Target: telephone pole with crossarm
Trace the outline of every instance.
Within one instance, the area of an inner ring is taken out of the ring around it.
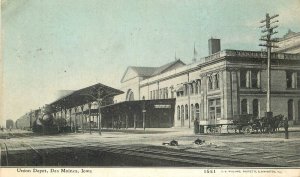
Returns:
[[[278,46],[274,45],[277,41],[278,43],[278,38],[273,38],[272,36],[277,33],[279,32],[273,30],[279,26],[274,24],[275,23],[280,22],[277,20],[273,20],[280,15],[277,14],[270,17],[268,13],[267,12],[265,19],[264,19],[259,22],[264,24],[259,28],[263,28],[261,32],[263,33],[263,34],[260,39],[261,41],[265,41],[265,43],[259,45],[259,46],[263,46],[267,48],[267,103],[266,107],[267,109],[265,115],[268,119],[272,117],[273,115],[272,111],[271,110],[271,67],[271,52],[272,48],[278,48]]]

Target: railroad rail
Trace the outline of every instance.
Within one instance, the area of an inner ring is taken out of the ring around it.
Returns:
[[[8,149],[6,143],[3,142],[4,147],[5,161],[6,166],[8,166],[9,163],[8,158]],[[1,147],[0,156],[0,166],[3,166],[2,161],[2,149]]]
[[[33,158],[32,162],[36,163],[35,164],[35,165],[39,164],[44,161],[43,158],[42,154],[34,147],[28,143],[26,143],[23,141],[19,142],[18,141],[19,147],[21,147],[26,148],[26,153],[22,154],[24,155],[26,160],[25,164],[28,164],[27,159]],[[5,163],[6,164],[2,164],[2,148],[1,151],[1,158],[0,160],[1,166],[10,166],[11,162],[10,158],[9,160],[11,154],[10,151],[10,149],[14,149],[13,148],[12,144],[9,144],[12,142],[2,142],[3,146],[4,144]],[[16,137],[13,132],[8,133],[13,137]],[[36,155],[33,155],[29,152],[34,152],[32,153]],[[26,136],[28,135],[23,134]],[[12,145],[11,146],[11,147],[8,146]]]
[[[185,164],[188,166],[214,167],[240,166],[254,167],[258,167],[265,166],[263,167],[271,166],[275,166],[269,164],[250,162],[243,161],[236,159],[231,159],[224,157],[209,155],[203,153],[181,152],[174,149],[170,150],[170,149],[161,150],[163,149],[155,149],[155,147],[151,147],[154,149],[149,149],[149,147],[126,147],[115,144],[107,143],[101,143],[101,145],[88,144],[86,147],[91,150],[105,151],[108,152],[120,154],[124,154],[131,155],[143,158],[147,158],[161,160],[171,161],[176,162],[181,164]]]

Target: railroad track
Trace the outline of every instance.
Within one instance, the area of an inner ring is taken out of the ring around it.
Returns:
[[[26,165],[36,165],[43,164],[44,161],[43,158],[42,154],[36,148],[29,144],[22,141],[23,142],[19,142],[17,146],[13,144],[10,142],[2,142],[3,146],[0,147],[4,147],[3,150],[1,149],[0,160],[1,166],[13,166],[10,164],[15,164],[16,159],[17,160],[24,159],[24,162],[20,163],[23,164],[23,163]],[[20,147],[24,148],[25,151],[26,149],[26,153],[22,153],[23,157],[19,156],[19,158],[15,158],[14,155],[16,155],[12,152],[9,151],[15,151],[14,149],[15,147],[20,148]]]
[[[0,166],[8,166],[9,163],[8,158],[8,150],[7,146],[5,142],[3,142],[4,148],[3,147],[4,151],[4,158],[2,158],[3,156],[2,155],[3,151],[2,153],[2,148],[1,146],[0,157]],[[3,160],[4,159],[6,160]]]
[[[196,166],[207,167],[205,166],[216,167],[236,166],[238,167],[242,166],[247,167],[269,167],[274,165],[262,163],[254,162],[250,162],[232,157],[232,158],[221,156],[211,155],[203,153],[183,152],[179,150],[173,149],[161,149],[161,147],[157,147],[153,146],[150,147],[145,145],[138,145],[138,147],[132,147],[134,146],[126,147],[124,145],[116,144],[113,142],[108,143],[102,142],[91,142],[87,143],[83,142],[79,142],[60,140],[61,143],[66,144],[70,147],[77,147],[82,148],[85,150],[98,151],[111,152],[109,153],[121,154],[156,160],[161,160],[175,162],[180,164],[184,164],[187,166]],[[56,148],[63,147],[67,147],[58,145]]]
[[[243,161],[235,159],[231,159],[223,157],[204,154],[197,153],[183,152],[179,152],[175,150],[166,149],[166,150],[152,148],[154,149],[150,149],[144,146],[140,147],[126,147],[115,144],[105,143],[95,145],[89,143],[86,147],[90,150],[104,151],[119,154],[123,154],[135,156],[143,158],[147,158],[161,160],[176,162],[181,164],[185,164],[188,166],[212,167],[222,167],[233,166],[256,167],[260,167],[275,166],[273,165],[260,163],[250,162]]]
[[[88,142],[72,140],[73,141],[48,139],[46,142],[40,141],[40,146],[34,147],[30,144],[21,141],[21,146],[27,148],[27,154],[34,154],[36,163],[36,165],[44,165],[44,159],[42,154],[42,149],[46,149],[51,154],[59,151],[63,148],[78,148],[83,151],[86,150],[92,152],[102,152],[100,151],[111,153],[131,156],[143,159],[143,158],[152,160],[156,160],[166,162],[170,162],[173,164],[177,164],[180,166],[187,166],[210,167],[224,167],[231,166],[240,167],[242,166],[247,167],[269,167],[274,165],[244,161],[239,159],[235,159],[234,157],[230,158],[222,156],[213,155],[202,153],[185,152],[175,149],[169,149],[165,147],[161,147],[142,145],[141,144],[128,147],[125,145],[116,144],[116,142],[108,142],[110,143],[96,141],[92,142]],[[9,147],[5,144],[4,144],[6,148],[4,152],[6,155],[6,159],[7,163],[2,165],[9,165]],[[4,164],[6,162],[3,160]]]

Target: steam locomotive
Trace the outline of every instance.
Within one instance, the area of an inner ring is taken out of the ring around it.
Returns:
[[[27,113],[21,117],[16,121],[15,125],[17,129],[29,130],[30,131],[31,130],[36,133],[50,134],[63,132],[67,132],[71,129],[67,125],[67,123],[65,119],[55,119],[51,113],[52,111],[50,106],[46,105],[45,107]]]

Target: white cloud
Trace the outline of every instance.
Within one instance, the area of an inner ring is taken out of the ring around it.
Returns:
[[[299,25],[300,23],[300,0],[295,0],[297,1],[289,1],[287,6],[281,6],[281,9],[279,6],[278,12],[279,16],[278,19],[280,23],[280,25],[288,27],[298,23]]]

